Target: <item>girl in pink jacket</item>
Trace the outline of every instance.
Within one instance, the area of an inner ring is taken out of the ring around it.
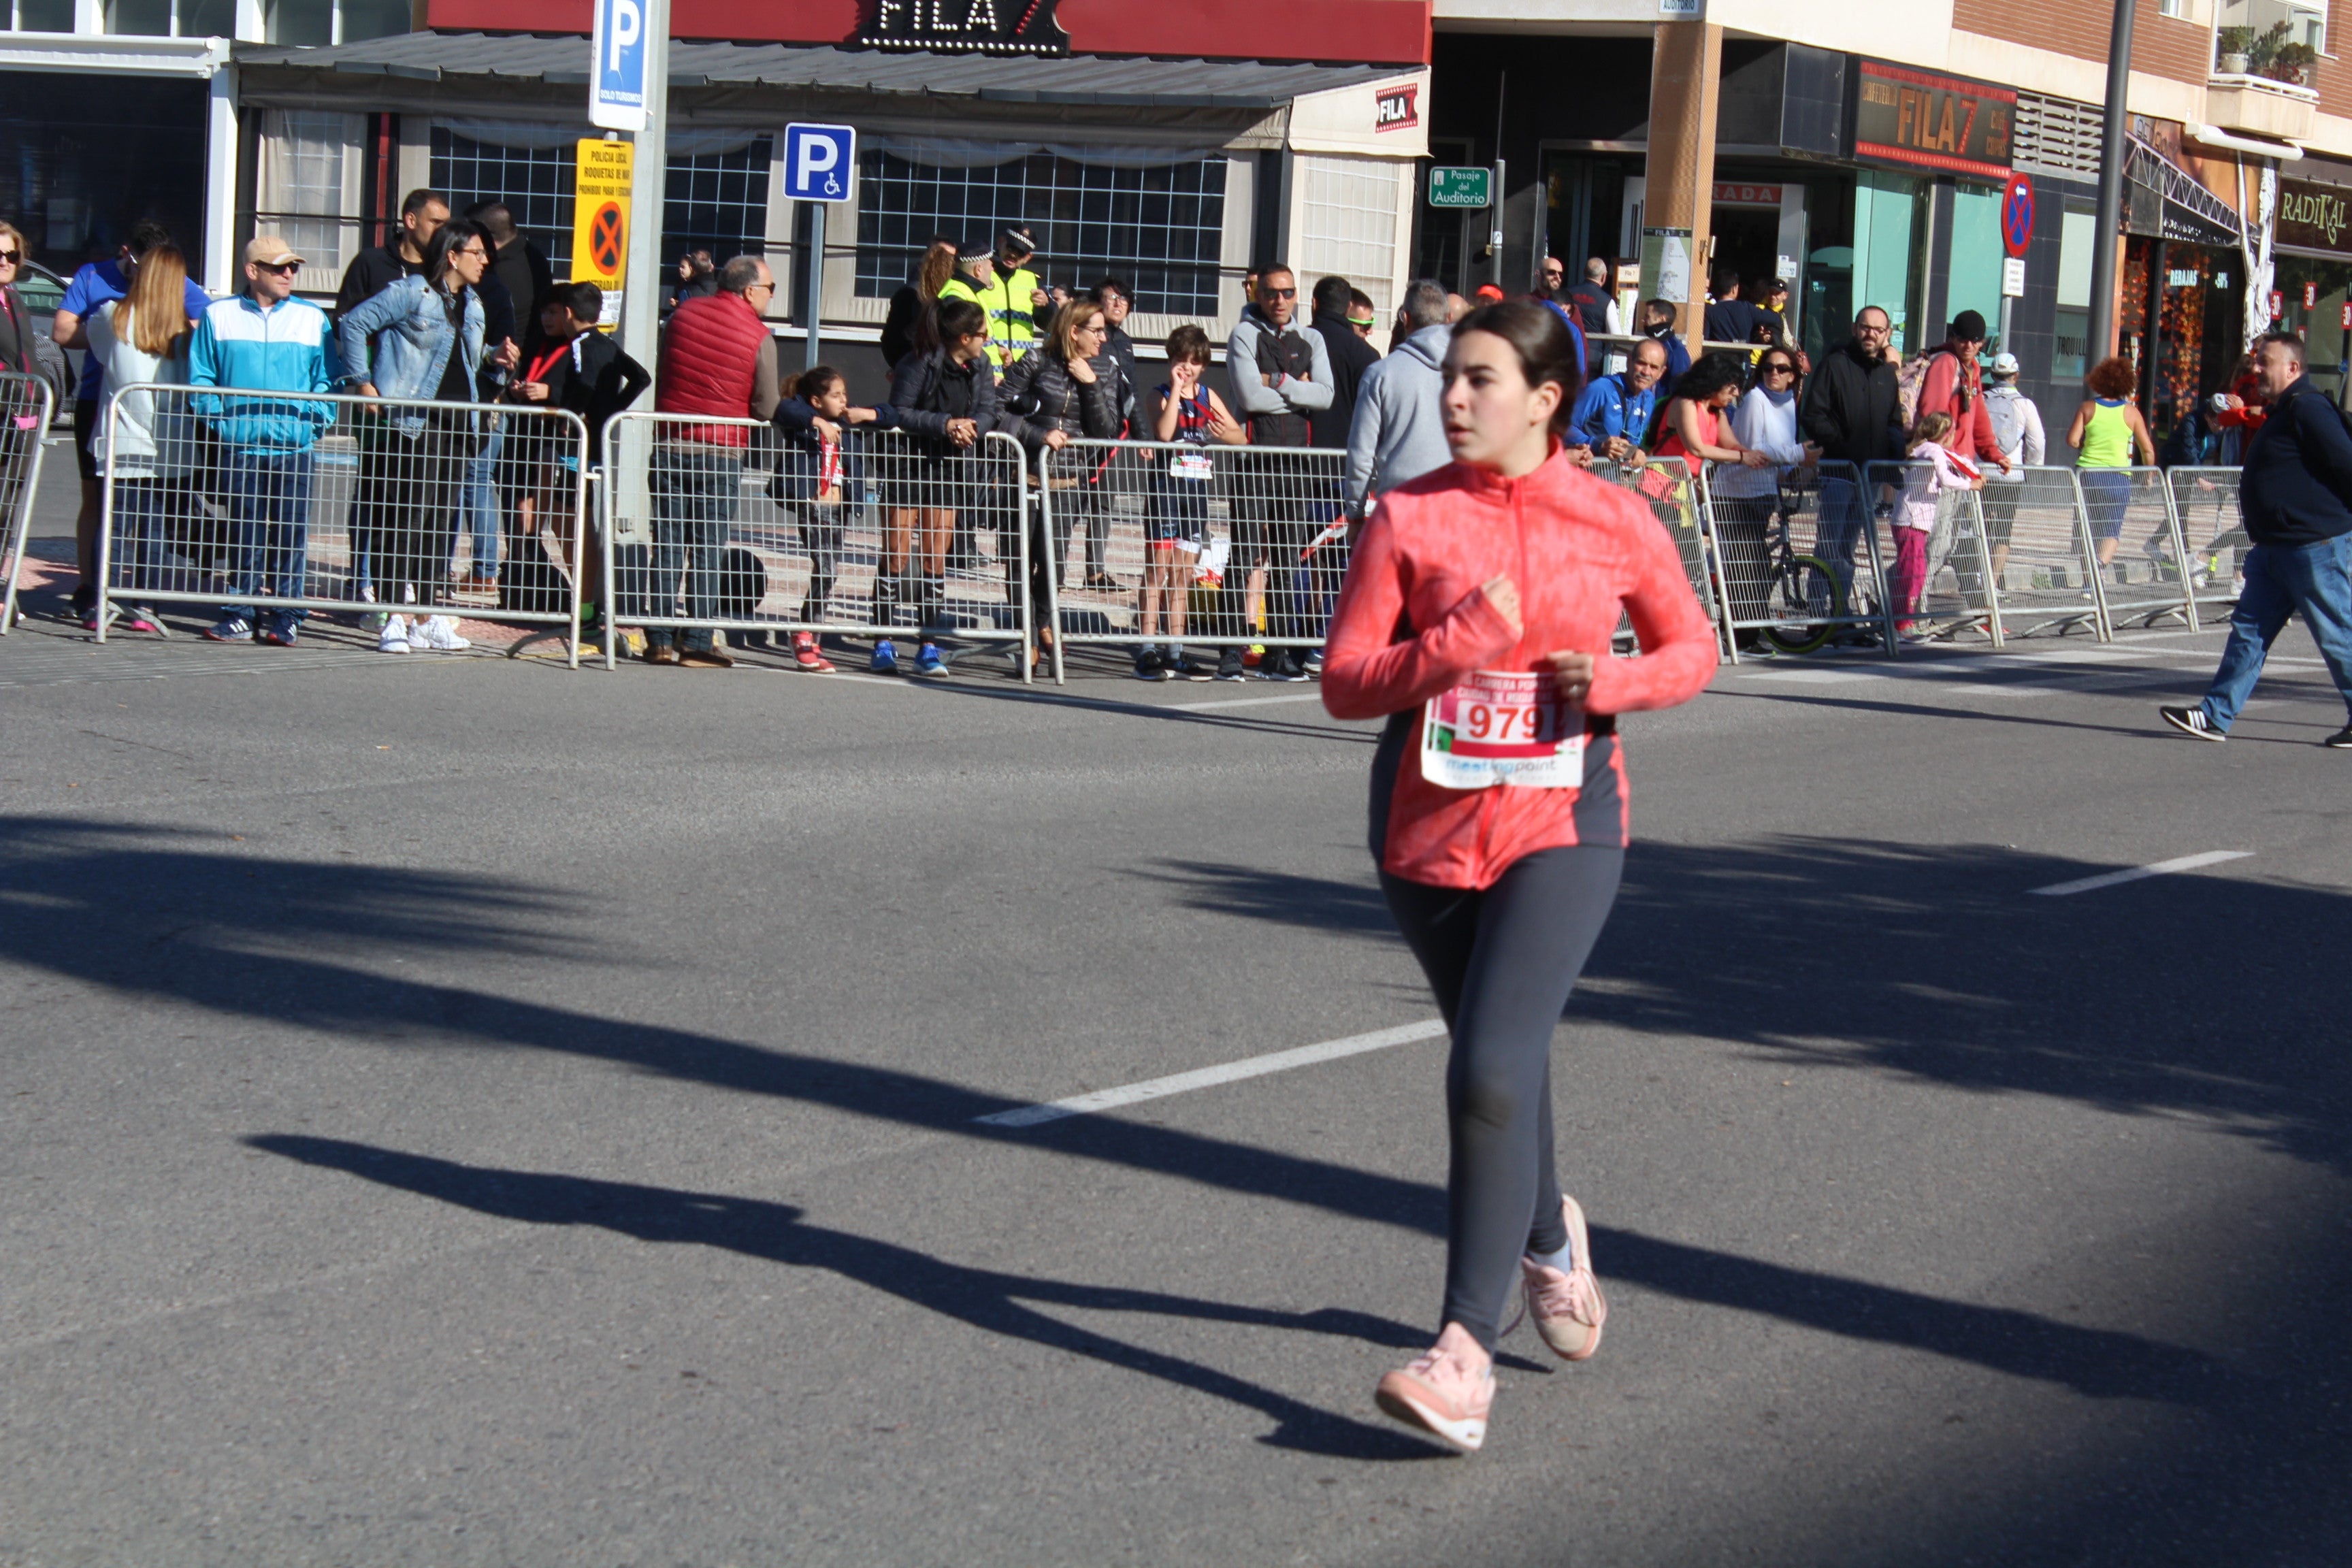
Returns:
[[[1906,442],[1911,459],[1906,466],[1904,485],[1895,502],[1892,521],[1896,557],[1889,572],[1889,584],[1899,615],[1897,629],[1907,632],[1927,584],[1928,544],[1942,510],[1956,500],[1955,492],[1982,489],[1985,479],[1974,461],[1944,445],[1954,436],[1955,421],[1948,413],[1937,412],[1920,416]]]

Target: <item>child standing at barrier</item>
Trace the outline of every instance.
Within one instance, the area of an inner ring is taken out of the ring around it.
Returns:
[[[782,445],[771,496],[793,507],[803,548],[810,559],[810,579],[798,618],[812,623],[824,620],[838,571],[850,488],[865,479],[857,453],[845,445],[846,427],[863,425],[895,430],[898,420],[892,407],[852,406],[842,372],[821,364],[800,374],[778,406],[773,421]],[[795,667],[810,673],[833,673],[835,667],[824,657],[814,631],[794,631],[792,643]]]
[[[1937,527],[1939,512],[1951,492],[1981,489],[1985,479],[1973,462],[1943,444],[1957,427],[1951,415],[1938,411],[1920,416],[1906,441],[1912,460],[1905,468],[1905,484],[1895,501],[1892,518],[1896,558],[1888,576],[1899,615],[1898,629],[1907,632],[1927,584],[1928,540]]]
[[[1209,500],[1214,480],[1214,460],[1204,449],[1163,454],[1145,523],[1146,567],[1139,605],[1139,631],[1142,640],[1134,662],[1138,679],[1213,679],[1213,667],[1185,661],[1182,646],[1188,595],[1208,533]],[[1170,380],[1153,388],[1144,409],[1155,439],[1205,449],[1213,442],[1241,446],[1246,437],[1219,395],[1202,379],[1212,363],[1211,342],[1202,328],[1189,324],[1179,327],[1166,341]],[[1151,640],[1164,615],[1167,639],[1164,654]]]
[[[636,401],[652,381],[649,374],[612,338],[595,329],[603,314],[604,291],[594,283],[580,282],[559,287],[541,310],[540,334],[526,355],[523,378],[509,388],[509,397],[526,405],[566,409],[580,416],[587,429],[587,461],[592,471],[602,467],[604,423]],[[509,447],[520,468],[517,521],[520,535],[529,537],[543,524],[556,536],[558,560],[571,561],[578,521],[572,503],[578,477],[568,429],[551,421],[534,432],[509,431]],[[592,542],[582,553],[583,619],[593,624],[604,599],[601,550]],[[542,558],[509,539],[502,559],[510,564],[501,579],[502,598],[527,597],[530,571],[521,564]],[[542,603],[517,603],[509,608],[541,609],[553,607]]]

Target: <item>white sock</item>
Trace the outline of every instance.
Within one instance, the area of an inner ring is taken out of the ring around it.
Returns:
[[[1565,1273],[1572,1272],[1574,1262],[1571,1245],[1564,1245],[1559,1251],[1549,1254],[1528,1254],[1538,1266],[1554,1268]]]

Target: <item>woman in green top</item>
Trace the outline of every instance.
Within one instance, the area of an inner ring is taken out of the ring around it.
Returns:
[[[2137,377],[2129,361],[2117,355],[2099,363],[2086,379],[2092,396],[2081,405],[2067,433],[2067,444],[2079,449],[2077,463],[2087,518],[2095,539],[2098,564],[2110,565],[2118,550],[2132,483],[2128,472],[2136,447],[2143,465],[2154,467],[2157,454],[2142,415],[2130,400]]]

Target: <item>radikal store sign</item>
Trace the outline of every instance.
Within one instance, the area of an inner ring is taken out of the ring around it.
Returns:
[[[2016,90],[1868,60],[1861,60],[1853,149],[1857,158],[1877,160],[2003,182],[2011,173],[2016,103]]]
[[[2282,177],[2274,219],[2274,241],[2281,247],[2337,254],[2352,254],[2352,189]]]

